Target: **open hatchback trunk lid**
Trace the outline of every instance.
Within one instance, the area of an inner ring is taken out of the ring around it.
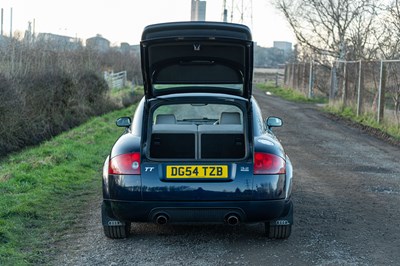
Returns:
[[[142,34],[141,49],[141,59],[145,93],[148,99],[162,95],[174,93],[197,92],[226,93],[241,96],[250,100],[253,65],[253,43],[249,28],[245,25],[215,22],[175,22],[147,26]]]

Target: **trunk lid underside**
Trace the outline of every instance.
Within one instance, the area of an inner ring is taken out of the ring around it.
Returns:
[[[141,48],[142,71],[145,84],[145,91],[147,98],[151,98],[167,94],[179,92],[205,92],[226,93],[241,96],[250,100],[251,90],[253,55],[253,45],[250,32],[246,26],[235,24],[203,22],[183,22],[179,23],[168,23],[148,26],[142,35]]]

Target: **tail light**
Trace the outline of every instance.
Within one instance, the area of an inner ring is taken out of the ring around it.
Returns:
[[[109,160],[109,168],[108,173],[111,174],[129,174],[136,175],[140,174],[140,153],[138,152],[134,152],[136,153],[132,153],[119,155]]]
[[[254,155],[254,174],[285,174],[286,172],[286,167],[285,160],[282,158],[276,155],[267,153],[255,152]]]

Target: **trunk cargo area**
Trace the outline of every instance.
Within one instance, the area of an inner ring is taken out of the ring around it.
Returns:
[[[246,154],[246,150],[245,139],[242,125],[179,125],[175,124],[171,125],[159,124],[155,124],[151,135],[150,152],[150,158],[159,159],[185,159],[202,160],[213,159],[217,160],[222,159],[242,159]]]

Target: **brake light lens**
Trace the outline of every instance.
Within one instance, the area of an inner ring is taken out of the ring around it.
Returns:
[[[140,173],[140,154],[141,153],[137,152],[136,153],[132,153],[119,155],[113,158],[109,161],[109,169],[108,173],[111,174],[126,174],[139,175]]]
[[[286,164],[284,159],[276,155],[267,153],[255,152],[254,157],[254,174],[285,174],[286,172]]]

